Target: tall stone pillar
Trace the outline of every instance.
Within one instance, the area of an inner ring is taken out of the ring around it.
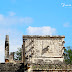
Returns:
[[[23,44],[22,46],[22,63],[24,63],[24,50],[23,52],[24,48],[23,50]]]
[[[23,38],[23,42],[22,49],[22,61],[24,64],[25,65],[26,65],[25,56],[25,41],[28,40]]]
[[[6,35],[5,42],[5,62],[9,62],[9,37],[10,36]]]

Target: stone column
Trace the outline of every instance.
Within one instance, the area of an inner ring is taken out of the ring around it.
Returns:
[[[9,37],[10,36],[6,35],[5,42],[5,62],[9,62]]]
[[[26,65],[25,56],[25,41],[28,40],[23,38],[23,42],[22,51],[23,49],[22,54],[22,61],[24,64],[25,65]]]
[[[22,46],[22,63],[24,63],[24,56],[23,45]]]

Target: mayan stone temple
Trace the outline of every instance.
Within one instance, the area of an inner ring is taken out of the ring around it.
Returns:
[[[25,61],[25,62],[29,63],[44,64],[51,64],[56,63],[63,62],[64,58],[63,54],[64,52],[64,47],[65,49],[64,45],[65,41],[64,40],[65,36],[51,36],[47,35],[43,36],[35,35],[34,36],[30,35],[24,35],[23,38],[23,43],[24,47],[25,59],[24,57]]]
[[[64,59],[64,47],[65,49],[64,45],[65,41],[64,40],[65,36],[58,36],[42,35],[23,35],[23,39],[22,40],[23,42],[21,46],[22,49],[21,56],[22,59],[20,60],[14,60],[14,52],[11,52],[9,56],[9,37],[10,36],[6,35],[5,42],[5,63],[0,63],[0,72],[72,72],[72,65],[69,65],[65,64]]]

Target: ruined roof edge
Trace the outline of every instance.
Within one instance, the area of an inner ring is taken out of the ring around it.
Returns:
[[[65,36],[63,35],[23,35],[23,38],[65,38]]]

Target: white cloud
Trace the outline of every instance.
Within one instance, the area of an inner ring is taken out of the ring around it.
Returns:
[[[0,14],[0,21],[2,21],[4,17],[4,16]]]
[[[52,35],[56,34],[56,29],[54,28],[48,27],[50,26],[38,27],[33,27],[29,26],[27,29],[27,33],[30,35]]]
[[[10,16],[5,16],[1,14],[0,15],[0,24],[3,25],[8,25],[17,24],[21,24],[19,25],[24,24],[29,24],[33,22],[33,19],[30,17],[22,17],[14,16],[15,14],[14,13],[10,13]]]
[[[70,24],[68,23],[63,24],[64,27],[70,27]]]
[[[4,43],[1,43],[0,45],[0,62],[4,62],[4,53],[5,55],[4,51],[4,47],[5,46],[1,45],[2,44]],[[1,39],[0,41],[1,42]]]
[[[9,12],[9,16],[13,16],[17,14],[14,12]]]
[[[26,18],[22,18],[21,17],[20,22],[24,22],[24,23],[28,24],[33,22],[33,19],[30,17],[24,17]]]

